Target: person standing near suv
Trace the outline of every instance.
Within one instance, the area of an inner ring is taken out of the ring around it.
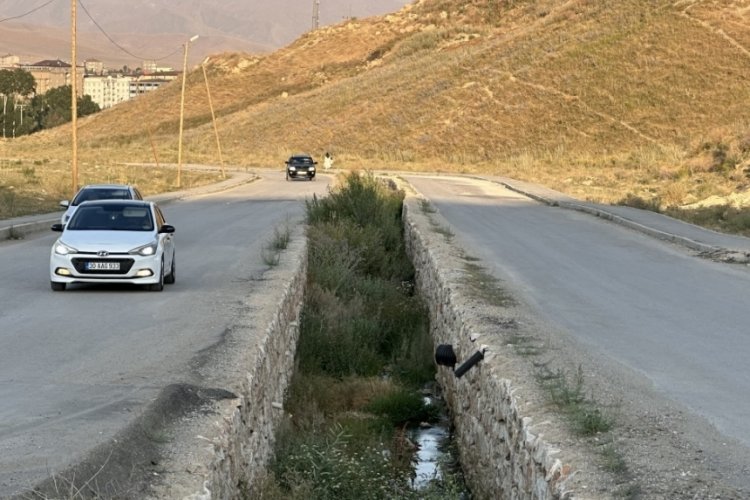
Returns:
[[[332,168],[333,162],[333,158],[329,152],[326,152],[324,158],[324,169],[326,170],[330,170],[328,169]]]

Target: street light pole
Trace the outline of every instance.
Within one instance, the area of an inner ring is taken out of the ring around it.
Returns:
[[[183,66],[182,83],[180,107],[179,137],[178,142],[178,155],[177,178],[177,188],[181,187],[182,150],[184,115],[184,108],[185,92],[187,67],[188,47],[190,43],[198,39],[199,35],[193,35],[184,45],[184,59]]]

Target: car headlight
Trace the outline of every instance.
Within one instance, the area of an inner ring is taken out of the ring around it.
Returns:
[[[315,171],[315,167],[310,167],[309,170],[310,172],[314,172]]]
[[[128,252],[130,254],[136,254],[144,256],[151,256],[155,254],[157,249],[157,243],[156,242],[138,247]]]
[[[290,166],[289,169],[291,171],[296,171],[296,167],[292,166]]]
[[[62,241],[58,240],[54,247],[54,252],[59,255],[66,255],[78,253],[78,250],[65,244]]]

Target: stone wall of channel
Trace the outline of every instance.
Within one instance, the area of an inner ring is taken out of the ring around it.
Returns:
[[[284,416],[283,404],[286,391],[295,370],[295,356],[299,333],[299,321],[304,299],[307,269],[307,245],[302,226],[296,229],[288,248],[281,253],[279,263],[254,282],[244,304],[244,323],[237,324],[228,332],[218,351],[210,353],[203,373],[206,386],[222,388],[230,396],[213,401],[177,422],[161,468],[169,472],[153,478],[149,497],[155,499],[212,500],[250,498],[255,485],[259,484],[274,453],[275,435]]]
[[[438,368],[438,377],[455,426],[456,439],[466,480],[476,499],[574,499],[569,490],[570,468],[557,458],[558,450],[546,442],[532,426],[532,421],[517,398],[518,386],[512,377],[523,376],[509,368],[510,360],[502,353],[508,349],[499,336],[489,330],[502,329],[502,321],[493,320],[477,308],[477,298],[469,293],[464,261],[456,252],[456,245],[449,242],[451,233],[437,223],[434,211],[423,199],[407,194],[403,216],[408,251],[416,269],[417,287],[428,305],[434,345],[451,344],[456,353],[459,365],[477,352],[485,352],[485,358],[458,379],[448,367]]]

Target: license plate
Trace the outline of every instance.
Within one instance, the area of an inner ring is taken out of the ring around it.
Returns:
[[[86,269],[92,271],[115,271],[120,270],[120,262],[86,262]]]

